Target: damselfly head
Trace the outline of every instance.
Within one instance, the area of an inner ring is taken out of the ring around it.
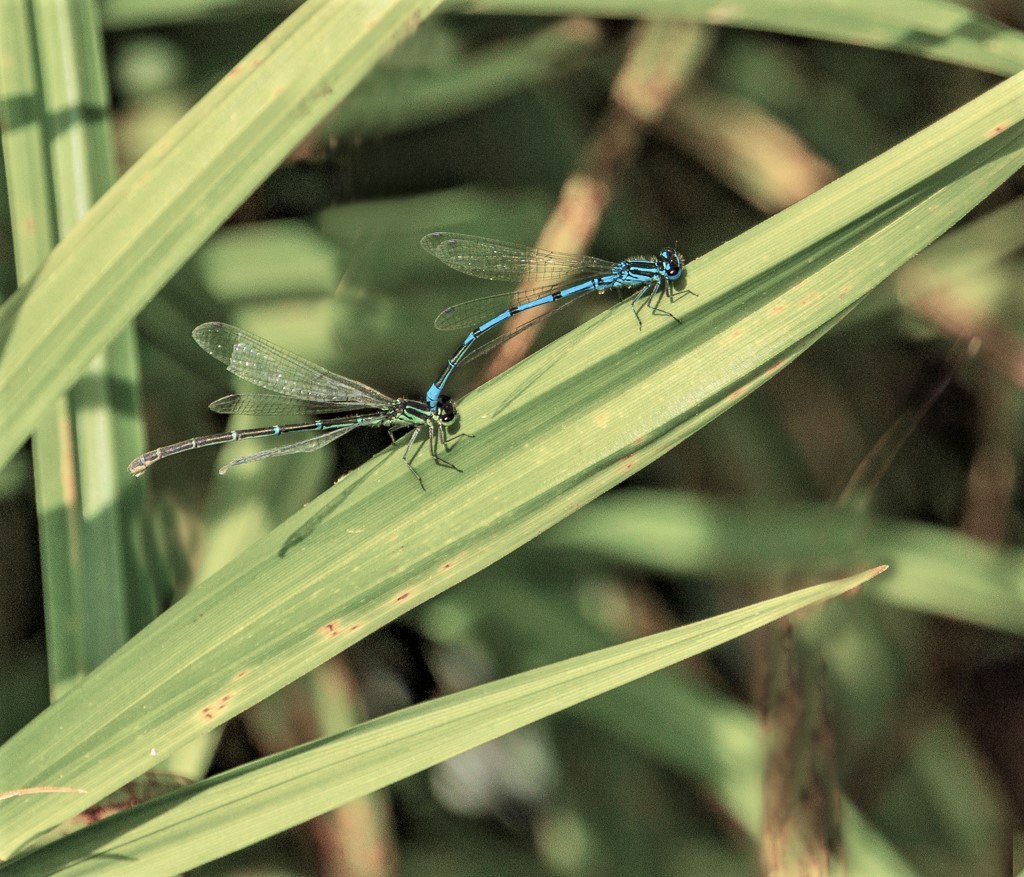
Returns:
[[[445,424],[450,423],[455,419],[457,413],[455,405],[449,396],[445,395],[441,395],[438,399],[437,408],[437,415],[440,421]]]
[[[667,279],[674,282],[680,279],[684,275],[683,259],[673,248],[665,248],[660,253],[658,259],[659,267]]]

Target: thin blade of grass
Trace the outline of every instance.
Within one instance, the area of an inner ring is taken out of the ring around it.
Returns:
[[[554,3],[544,0],[470,0],[450,3],[445,9],[487,14],[523,14],[600,17],[622,19],[687,20],[715,25],[782,33],[907,53],[972,67],[1009,76],[1024,68],[1024,34],[962,5],[942,0],[903,0],[899,4],[878,0],[840,0],[823,4],[814,0],[787,0],[783,2],[739,4],[726,7],[716,0],[564,0]]]
[[[884,566],[835,582],[814,586],[691,624],[606,648],[420,704],[368,722],[346,732],[269,757],[141,805],[56,842],[7,866],[11,875],[86,874],[101,863],[105,874],[174,874],[240,849],[525,725],[708,650],[793,612],[857,587],[884,570]]]

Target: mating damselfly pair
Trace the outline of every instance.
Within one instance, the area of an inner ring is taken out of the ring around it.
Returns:
[[[388,396],[360,382],[336,374],[243,329],[217,322],[205,323],[193,330],[193,337],[204,350],[226,365],[231,373],[267,390],[271,394],[230,394],[214,401],[209,407],[217,413],[300,417],[302,422],[238,430],[187,439],[143,453],[128,466],[136,477],[160,459],[187,451],[244,439],[313,431],[318,435],[235,459],[220,469],[221,475],[232,466],[282,455],[319,450],[357,427],[368,426],[385,427],[391,435],[403,428],[413,429],[403,457],[423,488],[422,479],[412,466],[409,451],[423,432],[432,460],[441,466],[458,469],[438,453],[439,444],[448,450],[448,428],[457,416],[456,407],[442,390],[459,364],[508,340],[528,324],[486,343],[470,356],[469,351],[480,337],[514,316],[548,304],[563,307],[590,292],[632,291],[632,309],[639,323],[643,307],[655,314],[673,316],[659,306],[663,298],[674,299],[673,285],[685,277],[683,260],[673,248],[663,249],[656,258],[633,258],[614,263],[592,257],[555,253],[467,235],[434,232],[421,239],[422,247],[452,268],[477,278],[518,282],[519,290],[464,302],[445,309],[434,322],[437,329],[471,329],[463,343],[428,390],[423,401]]]

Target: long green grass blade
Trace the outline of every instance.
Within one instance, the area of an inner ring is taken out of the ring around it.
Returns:
[[[570,15],[632,19],[690,20],[707,24],[789,34],[909,53],[1008,75],[1024,69],[1024,34],[959,4],[940,0],[903,0],[897,4],[880,0],[840,0],[826,4],[810,0],[775,0],[771,2],[740,4],[724,7],[714,0],[563,0],[553,3],[546,0],[469,0],[447,4],[446,9],[492,14]]]
[[[853,589],[883,571],[881,567],[849,578],[800,590],[703,621],[596,651],[418,705],[363,724],[347,732],[256,762],[145,804],[68,837],[11,864],[6,870],[13,875],[87,874],[102,866],[104,874],[173,874],[227,854],[385,786],[492,739],[740,636],[794,611]]]
[[[87,385],[76,388],[49,407],[39,425],[33,445],[35,492],[47,628],[47,650],[51,696],[56,696],[117,649],[130,636],[128,578],[125,568],[127,537],[120,500],[133,495],[140,506],[141,490],[123,477],[120,460],[141,442],[141,427],[127,398],[112,402],[112,387],[134,386],[138,380],[133,341],[123,336],[90,364]],[[61,234],[71,227],[93,200],[113,179],[113,154],[99,25],[92,4],[55,2],[39,5],[7,3],[2,50],[3,125],[5,169],[11,180],[11,208],[19,277],[31,278]],[[150,608],[139,628],[155,614]]]
[[[780,33],[909,53],[1009,76],[1024,67],[1024,35],[964,5],[943,0],[904,0],[898,4],[879,0],[833,0],[827,4],[811,0],[779,0],[725,6],[714,0],[492,0],[448,0],[443,11],[507,15],[522,14],[595,18],[673,20]],[[151,22],[187,21],[195,17],[251,7],[253,0],[180,0],[155,6],[145,0],[107,0],[104,11],[113,27],[139,27]],[[272,9],[277,4],[272,0],[262,1]]]
[[[122,332],[87,368],[85,382],[69,391],[69,445],[58,455],[44,455],[45,444],[39,432],[33,445],[38,496],[58,497],[77,515],[74,537],[63,544],[50,537],[42,557],[44,568],[53,567],[53,553],[64,555],[57,567],[75,570],[69,581],[52,572],[44,578],[51,690],[55,696],[88,673],[156,614],[156,601],[139,572],[144,565],[130,549],[131,518],[143,509],[143,493],[122,472],[122,457],[140,444],[143,438],[137,395],[122,388],[138,387],[138,358],[133,334]],[[101,25],[93,3],[50,2],[36,9],[34,19],[39,52],[52,181],[58,231],[63,237],[116,178]],[[45,505],[40,516],[41,532],[59,512]]]

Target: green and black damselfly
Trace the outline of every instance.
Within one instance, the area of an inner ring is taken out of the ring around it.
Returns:
[[[227,366],[229,372],[269,391],[273,394],[231,394],[211,402],[210,409],[218,413],[256,415],[291,415],[307,418],[304,422],[253,428],[191,438],[144,453],[129,464],[129,472],[138,477],[157,460],[186,451],[251,438],[274,436],[313,430],[322,434],[235,459],[219,470],[221,474],[233,466],[283,455],[318,450],[359,426],[384,427],[392,434],[403,427],[413,430],[403,458],[423,488],[423,483],[407,455],[421,430],[426,429],[429,454],[437,464],[458,470],[453,464],[438,455],[438,444],[447,448],[447,427],[456,417],[455,405],[445,396],[435,411],[426,401],[391,398],[362,383],[337,375],[256,335],[225,323],[209,322],[198,326],[191,334],[200,347]]]

